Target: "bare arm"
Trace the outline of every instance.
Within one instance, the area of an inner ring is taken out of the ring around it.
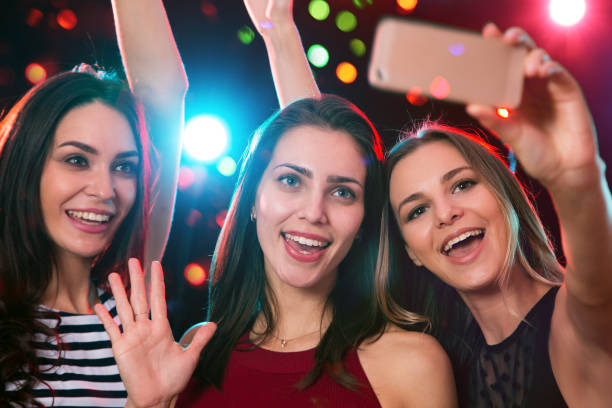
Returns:
[[[168,237],[175,203],[178,172],[182,142],[182,133],[184,117],[184,99],[188,84],[186,75],[168,22],[162,0],[112,0],[117,35],[123,63],[131,89],[143,103],[151,142],[155,150],[159,153],[158,158],[153,160],[152,179],[156,181],[152,195],[152,210],[150,217],[145,260],[145,265],[150,265],[151,260],[161,260]]]
[[[253,23],[265,42],[275,87],[281,108],[296,100],[307,97],[318,97],[320,93],[313,76],[307,59],[303,49],[299,33],[292,16],[292,0],[243,0]]]

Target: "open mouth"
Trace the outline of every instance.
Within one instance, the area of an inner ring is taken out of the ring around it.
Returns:
[[[86,225],[100,225],[108,223],[112,218],[112,216],[107,214],[101,214],[92,212],[78,211],[69,210],[65,212],[70,218],[79,222]]]
[[[307,238],[300,236],[294,235],[287,233],[281,233],[288,245],[298,252],[305,255],[309,255],[315,252],[320,251],[328,247],[332,243],[328,241],[323,241]]]
[[[484,237],[485,233],[485,229],[477,229],[468,231],[448,241],[443,247],[441,252],[446,256],[458,258],[468,254],[478,246]]]

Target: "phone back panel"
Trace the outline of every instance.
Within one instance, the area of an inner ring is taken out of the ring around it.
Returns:
[[[522,92],[523,78],[523,64],[526,54],[526,49],[510,46],[495,38],[484,38],[479,34],[458,29],[439,26],[407,19],[385,18],[377,25],[368,75],[370,83],[375,87],[392,91],[407,92],[416,90],[438,99],[462,103],[477,103],[495,106],[513,108],[519,105]]]

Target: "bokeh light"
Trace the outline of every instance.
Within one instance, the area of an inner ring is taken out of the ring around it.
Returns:
[[[355,15],[349,11],[345,10],[338,13],[336,17],[336,24],[339,29],[344,32],[349,32],[355,29],[357,25],[357,19]]]
[[[357,77],[357,70],[354,65],[348,62],[342,62],[337,66],[336,73],[338,79],[344,83],[350,83],[354,82]]]
[[[186,266],[184,271],[184,275],[188,283],[194,286],[198,286],[202,284],[206,281],[207,276],[206,272],[203,267],[195,263],[191,263]]]
[[[409,103],[415,106],[422,106],[427,102],[427,98],[426,96],[422,94],[422,92],[421,88],[417,87],[412,87],[406,95],[406,99],[407,99]]]
[[[201,115],[193,118],[188,122],[185,128],[184,143],[184,149],[193,158],[200,161],[210,161],[215,159],[223,153],[227,146],[229,137],[229,130],[226,124],[218,117],[211,115]]]
[[[36,9],[31,9],[28,14],[26,18],[26,24],[31,27],[35,27],[36,26],[40,23],[43,18],[43,14],[40,10]]]
[[[374,0],[353,0],[353,4],[359,9],[363,9],[368,5],[372,5],[373,1]]]
[[[365,55],[366,51],[366,47],[364,42],[357,38],[353,38],[349,43],[349,47],[353,53],[357,56],[361,57]]]
[[[201,213],[197,210],[195,209],[191,209],[188,215],[185,220],[185,224],[190,227],[193,227],[200,222],[203,217]]]
[[[200,6],[200,8],[203,14],[210,19],[215,19],[218,15],[218,11],[216,7],[212,2],[205,0],[203,0]]]
[[[178,188],[181,192],[186,189],[192,185],[195,179],[195,175],[192,169],[185,166],[181,166],[179,173]]]
[[[509,117],[510,116],[510,112],[507,108],[499,107],[501,108],[497,108],[496,112],[498,116],[505,119]]]
[[[429,90],[431,95],[438,99],[444,99],[449,95],[450,91],[450,85],[447,79],[441,76],[437,76],[431,81]]]
[[[246,45],[251,44],[255,38],[255,34],[253,30],[248,26],[244,26],[238,30],[237,35],[239,41]]]
[[[226,156],[219,161],[217,165],[217,169],[219,172],[221,174],[228,177],[232,176],[235,173],[236,169],[236,163],[234,159],[228,156]]]
[[[225,209],[216,214],[215,220],[218,226],[221,228],[223,227],[225,220],[227,216],[227,209]]]
[[[36,84],[46,79],[47,75],[46,69],[41,65],[37,63],[31,63],[26,67],[25,72],[25,76],[28,81],[33,84]]]
[[[74,29],[77,23],[77,17],[73,11],[69,9],[62,9],[57,15],[57,22],[59,26],[67,30],[71,30]]]
[[[325,47],[319,44],[314,44],[310,46],[307,52],[307,57],[310,63],[317,68],[321,68],[325,66],[329,61],[329,53]]]
[[[586,10],[586,5],[584,0],[551,0],[549,4],[549,11],[552,19],[557,23],[564,26],[570,26],[576,24],[583,18]]]
[[[402,12],[410,12],[415,9],[416,5],[417,7],[418,0],[396,0],[398,6]]]
[[[329,16],[330,12],[330,7],[326,0],[311,0],[308,6],[308,10],[311,16],[316,20],[320,21],[325,20]]]

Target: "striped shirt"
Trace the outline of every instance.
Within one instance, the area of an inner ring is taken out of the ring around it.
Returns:
[[[60,365],[52,367],[58,356],[57,343],[55,339],[49,340],[40,335],[35,336],[34,340],[43,379],[51,389],[41,382],[34,387],[33,393],[36,400],[49,407],[123,407],[128,396],[120,377],[112,352],[110,340],[101,322],[95,314],[81,315],[57,311],[62,320],[57,330],[63,342]],[[99,289],[99,299],[119,325],[115,302],[111,295]],[[41,319],[46,324],[54,328],[56,321],[52,319]]]

